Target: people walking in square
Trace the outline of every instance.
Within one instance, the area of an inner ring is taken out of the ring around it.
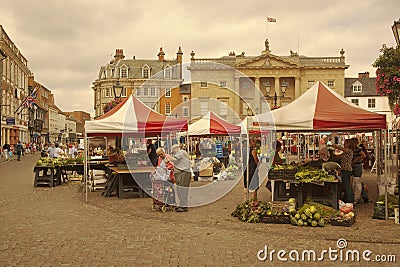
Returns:
[[[3,151],[6,161],[10,160],[9,159],[9,156],[10,146],[6,141],[5,144],[3,146]]]
[[[184,150],[180,148],[178,144],[172,145],[172,152],[173,156],[168,160],[165,160],[167,164],[170,160],[174,165],[174,172],[177,188],[177,195],[179,199],[179,205],[176,211],[179,212],[188,212],[188,192],[191,180],[191,173],[190,162],[188,153]]]
[[[21,158],[21,154],[23,153],[23,146],[19,140],[15,147],[17,154],[17,159],[19,162]]]

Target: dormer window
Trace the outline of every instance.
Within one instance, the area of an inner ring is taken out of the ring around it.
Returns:
[[[355,93],[362,93],[362,84],[358,81],[356,81],[356,82],[352,84],[352,92]]]
[[[125,65],[124,67],[120,68],[120,78],[128,78],[128,69]]]
[[[164,78],[169,79],[171,78],[172,71],[170,66],[167,66],[164,70]]]
[[[150,76],[150,67],[147,65],[146,65],[142,67],[142,78],[148,79]]]

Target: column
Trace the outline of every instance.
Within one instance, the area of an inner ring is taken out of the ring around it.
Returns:
[[[274,94],[275,92],[277,96],[277,106],[281,106],[281,101],[280,99],[281,95],[279,77],[274,77],[275,81],[275,90]],[[272,96],[274,96],[273,94]]]
[[[239,77],[234,77],[234,86],[233,90],[235,94],[234,111],[241,116],[239,117],[242,118],[243,114],[240,96],[240,92],[239,85],[240,85],[239,81]]]
[[[259,113],[260,113],[261,108],[260,106],[261,94],[261,90],[260,79],[259,77],[255,77],[255,87],[256,85],[254,92],[254,101],[253,112],[254,114]]]
[[[301,93],[300,86],[300,79],[299,77],[295,77],[295,99],[298,99],[296,98],[300,97]]]

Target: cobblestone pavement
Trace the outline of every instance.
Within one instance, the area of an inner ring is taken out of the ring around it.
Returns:
[[[330,261],[326,253],[324,262],[279,262],[275,251],[273,262],[257,260],[257,253],[268,245],[268,252],[281,250],[291,251],[315,250],[318,254],[324,249],[337,249],[337,240],[344,237],[347,241],[347,248],[338,251],[357,250],[361,253],[367,249],[372,251],[371,259],[378,255],[395,255],[398,262],[400,259],[400,242],[399,225],[395,225],[393,220],[383,221],[371,219],[373,208],[373,202],[356,205],[357,221],[351,228],[328,226],[324,228],[296,227],[289,225],[251,224],[243,223],[229,215],[243,198],[241,183],[222,199],[203,207],[192,208],[186,213],[151,211],[152,199],[129,199],[105,198],[98,192],[89,192],[89,202],[85,204],[85,196],[80,191],[80,187],[67,184],[53,188],[33,188],[33,167],[39,155],[27,155],[20,161],[0,162],[0,179],[2,186],[0,190],[0,266],[266,266],[270,265],[287,266],[376,266],[377,262],[354,262]],[[366,173],[364,179],[369,185],[371,197],[376,196],[375,177]],[[261,200],[270,200],[270,195],[264,187],[259,192]],[[380,266],[397,266],[396,263],[379,263]]]

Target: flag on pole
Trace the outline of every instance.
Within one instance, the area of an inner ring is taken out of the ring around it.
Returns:
[[[271,17],[267,17],[267,22],[269,22],[276,23],[276,19]]]
[[[36,100],[38,92],[37,88],[36,86],[29,96],[26,97],[18,107],[15,113],[20,114],[24,109],[25,108],[31,109],[34,107]],[[22,110],[21,108],[22,106]]]

